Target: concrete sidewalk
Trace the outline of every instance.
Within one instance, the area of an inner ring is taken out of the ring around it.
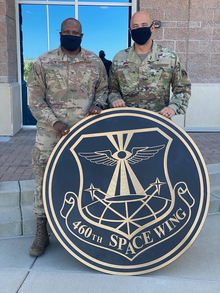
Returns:
[[[28,255],[28,251],[34,237],[5,238],[0,241],[1,258],[0,263],[0,293],[59,293],[63,292],[86,293],[94,293],[98,292],[111,293],[128,293],[132,292],[167,293],[216,293],[220,292],[220,224],[220,213],[216,213],[208,216],[201,232],[198,237],[188,250],[180,257],[169,265],[157,271],[147,274],[139,276],[123,276],[109,275],[93,270],[79,262],[66,251],[58,242],[53,235],[50,236],[51,242],[44,255],[35,258]]]

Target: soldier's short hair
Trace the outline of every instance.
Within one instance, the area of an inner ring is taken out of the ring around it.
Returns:
[[[63,26],[66,22],[70,21],[70,20],[75,22],[79,24],[80,26],[81,32],[82,34],[82,26],[80,22],[78,20],[74,18],[68,18],[64,20],[61,25],[61,31],[62,33]]]

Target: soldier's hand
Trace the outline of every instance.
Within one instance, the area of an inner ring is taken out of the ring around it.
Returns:
[[[118,100],[114,100],[112,103],[112,107],[114,108],[121,107],[126,107],[125,103],[123,99],[116,99]]]
[[[102,110],[100,107],[93,105],[92,105],[89,110],[85,117],[90,116],[88,115],[100,114]]]
[[[59,133],[61,137],[69,133],[69,129],[66,124],[59,121],[58,121],[56,122],[55,122],[53,126],[56,131],[59,132]]]
[[[167,118],[171,119],[171,116],[172,118],[175,114],[175,112],[172,108],[168,107],[163,108],[161,111],[157,112],[160,114],[161,114],[161,115],[166,117]]]

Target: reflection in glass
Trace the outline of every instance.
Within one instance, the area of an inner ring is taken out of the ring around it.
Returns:
[[[57,49],[60,44],[60,37],[59,33],[61,30],[61,24],[65,19],[70,18],[74,18],[75,16],[75,7],[73,6],[63,6],[49,5],[49,22],[50,46],[50,50]]]
[[[99,55],[99,51],[102,50],[106,53],[105,59],[112,60],[115,54],[119,51],[124,49],[128,47],[128,43],[129,11],[130,7],[118,7],[96,6],[79,6],[79,20],[82,25],[82,31],[84,34],[82,42],[82,47],[93,52],[97,55]]]

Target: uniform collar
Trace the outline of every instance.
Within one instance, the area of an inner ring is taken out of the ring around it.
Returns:
[[[81,51],[76,55],[74,57],[74,63],[78,62],[87,61],[89,60],[86,58],[86,54],[84,49],[81,46]],[[61,45],[60,45],[57,50],[57,54],[59,62],[60,61],[66,61],[66,62],[70,60],[70,59],[66,53],[62,50]]]
[[[158,55],[157,49],[158,45],[153,41],[152,49],[147,56],[142,62],[143,63],[149,62],[153,62],[157,59]],[[128,60],[131,62],[135,63],[136,64],[140,64],[141,62],[141,61],[134,49],[134,43],[133,45],[130,49],[128,56]]]

